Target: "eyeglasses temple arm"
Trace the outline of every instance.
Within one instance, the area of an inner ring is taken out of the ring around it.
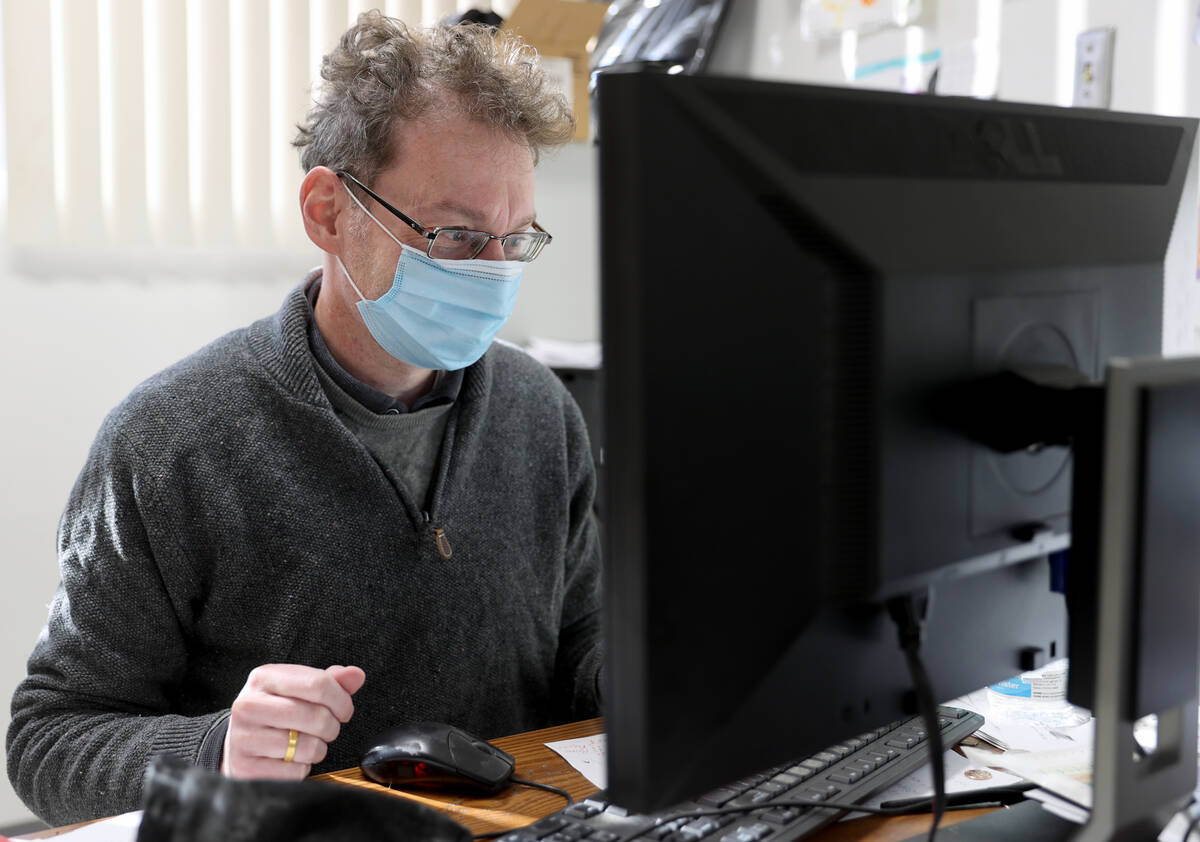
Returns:
[[[414,220],[393,206],[369,188],[347,171],[339,170],[336,174],[347,178],[364,191],[379,204],[418,233],[432,241],[434,235]]]

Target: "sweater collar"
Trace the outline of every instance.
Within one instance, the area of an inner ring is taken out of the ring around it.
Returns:
[[[328,406],[329,402],[315,370],[317,364],[309,345],[309,326],[311,318],[308,290],[321,276],[321,268],[314,268],[305,277],[303,281],[288,293],[279,311],[272,316],[262,319],[250,326],[247,336],[250,351],[273,378],[296,397],[309,403]],[[463,378],[459,394],[459,401],[481,397],[487,391],[491,378],[491,351],[463,371]]]

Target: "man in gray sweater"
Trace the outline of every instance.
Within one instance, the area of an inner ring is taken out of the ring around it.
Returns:
[[[147,762],[164,752],[237,777],[291,779],[356,764],[371,735],[398,723],[432,718],[490,737],[599,714],[599,547],[592,511],[595,476],[581,413],[552,373],[522,353],[491,340],[511,310],[522,268],[551,239],[534,219],[534,167],[538,153],[571,137],[571,116],[520,42],[478,28],[444,27],[418,32],[368,12],[322,63],[323,86],[297,140],[306,173],[299,198],[304,229],[323,253],[322,265],[287,297],[278,313],[218,340],[140,386],[106,418],[67,504],[58,536],[61,583],[13,704],[7,745],[9,775],[26,804],[49,823],[62,824],[137,808]]]

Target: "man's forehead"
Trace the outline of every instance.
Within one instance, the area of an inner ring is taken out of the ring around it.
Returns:
[[[511,225],[507,230],[512,231],[532,223],[534,216],[534,168],[532,152],[525,143],[504,132],[459,114],[450,113],[423,117],[398,123],[392,137],[391,160],[380,175],[380,187],[387,185],[397,200],[410,203],[404,210],[427,225],[464,225],[485,230],[498,224]]]
[[[492,219],[489,213],[476,208],[472,208],[453,199],[444,199],[427,203],[423,206],[422,213],[427,213],[432,219],[459,220],[453,223],[438,222],[435,224],[466,224],[478,227],[488,225]],[[532,209],[513,218],[514,227],[523,227],[532,223],[536,217]]]

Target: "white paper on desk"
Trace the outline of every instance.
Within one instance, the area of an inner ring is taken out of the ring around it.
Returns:
[[[138,810],[99,821],[54,837],[55,842],[62,840],[69,842],[135,842],[142,817],[142,811]]]
[[[1026,796],[1031,799],[1041,802],[1043,808],[1049,812],[1074,823],[1082,825],[1088,821],[1089,811],[1071,802],[1061,798],[1048,791],[1040,789],[1027,791]]]
[[[1008,752],[1000,756],[989,754],[980,757],[983,753],[969,747],[962,748],[967,756],[978,762],[989,762],[1011,772],[1083,807],[1091,809],[1092,801],[1092,747],[1088,746],[1052,751],[1030,752]]]
[[[985,690],[980,690],[946,704],[981,714],[985,719],[984,725],[976,732],[976,736],[1002,749],[1036,752],[1093,745],[1094,719],[1073,728],[1053,727],[1030,721],[1003,719],[992,715]]]
[[[1194,816],[1187,808],[1176,813],[1164,827],[1158,837],[1159,842],[1187,842],[1185,835]]]
[[[607,785],[606,748],[606,735],[602,733],[593,736],[553,742],[544,744],[557,753],[594,785],[600,789],[605,789]]]

